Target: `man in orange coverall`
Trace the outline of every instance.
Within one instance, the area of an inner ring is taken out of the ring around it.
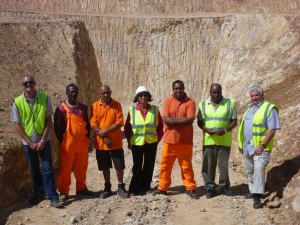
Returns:
[[[199,197],[195,191],[196,185],[194,178],[194,174],[192,166],[193,129],[192,125],[195,118],[196,109],[195,106],[195,101],[188,97],[184,91],[184,82],[177,80],[172,83],[173,92],[172,96],[164,101],[162,116],[163,121],[165,124],[165,131],[163,148],[160,169],[159,188],[153,192],[153,195],[160,194],[167,195],[167,191],[171,183],[171,174],[173,165],[177,157],[181,169],[182,179],[186,189],[186,194],[193,199],[198,199]]]
[[[57,178],[58,190],[60,193],[59,201],[63,201],[67,200],[70,188],[71,180],[71,173],[73,169],[76,180],[76,195],[84,195],[91,196],[94,194],[87,189],[86,180],[86,173],[88,165],[88,151],[90,127],[88,116],[88,106],[77,101],[78,93],[78,87],[72,83],[67,86],[66,90],[67,100],[60,104],[56,109],[54,117],[54,127],[57,138],[60,144],[60,162],[59,173]]]
[[[129,193],[125,189],[125,185],[123,182],[123,172],[125,168],[125,164],[123,147],[122,142],[122,135],[121,128],[124,124],[122,109],[121,104],[111,98],[111,91],[109,86],[105,85],[100,87],[100,100],[94,103],[92,107],[91,125],[96,134],[94,142],[94,147],[96,150],[96,157],[98,165],[98,169],[103,172],[105,182],[105,186],[104,191],[100,194],[100,198],[106,198],[112,195],[110,177],[110,168],[112,168],[112,161],[113,161],[116,174],[118,181],[118,186],[117,193],[119,197],[125,198],[129,198]]]

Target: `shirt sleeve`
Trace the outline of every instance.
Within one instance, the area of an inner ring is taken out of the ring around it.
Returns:
[[[269,116],[267,120],[268,129],[270,130],[272,129],[276,129],[276,130],[281,128],[280,126],[279,117],[276,109],[273,108],[271,111]]]
[[[196,112],[196,108],[195,101],[191,99],[190,98],[190,103],[187,108],[187,117],[191,117],[195,118]]]
[[[233,120],[237,119],[238,114],[237,113],[236,107],[234,106],[231,119]]]
[[[159,141],[161,140],[164,134],[164,130],[163,132],[164,126],[163,121],[161,115],[159,111],[158,112],[158,125],[156,129],[158,140]]]
[[[95,126],[95,125],[99,126],[99,124],[97,116],[97,109],[96,104],[93,104],[91,108],[91,116],[90,123],[91,127]]]
[[[169,105],[170,107],[170,100],[169,99],[165,99],[163,106],[162,117],[166,117],[170,116],[169,107],[170,109]]]
[[[46,116],[51,116],[53,114],[53,110],[51,102],[49,95],[48,96],[47,103]]]
[[[118,106],[116,108],[116,123],[120,125],[121,126],[125,125],[124,124],[124,122],[122,108],[121,104],[118,103]]]
[[[14,102],[13,104],[11,114],[11,122],[13,122],[20,123],[21,121],[20,115],[17,107]]]

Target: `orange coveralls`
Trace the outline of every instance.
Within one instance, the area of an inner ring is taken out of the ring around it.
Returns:
[[[86,182],[86,173],[88,165],[88,152],[89,138],[86,136],[87,132],[86,127],[86,123],[83,118],[72,113],[70,111],[66,105],[63,102],[62,105],[65,109],[67,113],[67,126],[66,130],[63,135],[63,141],[60,146],[60,161],[59,174],[57,180],[58,187],[58,192],[68,194],[70,189],[71,179],[71,173],[73,169],[76,180],[76,192],[79,192],[87,187]]]
[[[171,184],[171,176],[173,165],[177,157],[181,169],[181,173],[183,182],[187,190],[194,190],[196,187],[196,183],[194,179],[194,174],[192,166],[192,158],[193,136],[193,125],[183,126],[169,126],[165,125],[165,131],[161,162],[160,167],[160,171],[159,184],[158,189],[166,192]],[[186,99],[179,103],[172,95],[171,97],[166,99],[164,103],[163,108],[162,117],[166,116],[171,117],[195,117],[196,110],[195,106],[195,102],[190,98],[186,97]]]

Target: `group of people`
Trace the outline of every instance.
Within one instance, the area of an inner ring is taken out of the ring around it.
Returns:
[[[88,114],[88,106],[77,101],[79,88],[73,83],[68,85],[66,89],[67,99],[56,108],[54,116],[54,130],[60,145],[60,162],[56,188],[52,165],[50,139],[49,133],[52,127],[51,115],[53,111],[48,94],[35,89],[36,82],[32,76],[25,75],[22,82],[25,91],[14,100],[11,119],[22,139],[34,186],[34,194],[33,203],[39,202],[46,196],[51,201],[50,205],[57,208],[62,207],[61,202],[68,199],[71,181],[71,174],[73,170],[76,180],[76,194],[91,196],[95,195],[86,186],[86,173],[88,165],[88,150],[90,130],[95,132],[94,145],[98,168],[104,174],[104,190],[100,193],[100,198],[106,198],[112,195],[110,176],[110,169],[114,166],[118,183],[117,194],[123,198],[128,198],[132,195],[159,194],[167,195],[171,182],[172,168],[176,159],[180,166],[183,183],[186,189],[186,194],[193,199],[198,199],[192,163],[193,147],[193,123],[196,117],[199,128],[203,130],[203,155],[202,174],[208,199],[220,194],[231,196],[228,164],[232,142],[232,131],[237,125],[237,113],[234,100],[223,97],[221,84],[213,83],[210,88],[210,98],[199,103],[197,116],[195,101],[186,95],[184,84],[181,80],[174,81],[172,85],[173,94],[165,100],[161,114],[158,106],[149,103],[153,101],[151,93],[146,86],[138,87],[133,101],[134,105],[129,108],[125,125],[121,104],[111,97],[112,92],[109,86],[103,84],[100,88],[100,99],[92,105],[90,121]],[[247,172],[249,192],[244,197],[254,199],[253,208],[262,208],[261,198],[265,190],[265,169],[270,159],[270,155],[274,142],[274,134],[280,127],[278,116],[278,108],[264,99],[264,90],[258,85],[251,85],[249,91],[251,103],[242,117],[238,133],[238,142],[240,151],[243,155],[245,168]],[[124,126],[124,134],[133,158],[132,178],[127,192],[123,179],[125,166],[124,153],[122,142],[121,126]],[[152,190],[151,186],[158,144],[163,138],[163,144],[159,177],[159,184],[156,190]],[[219,183],[215,182],[217,164],[219,168]],[[41,174],[39,158],[41,159],[43,174]]]

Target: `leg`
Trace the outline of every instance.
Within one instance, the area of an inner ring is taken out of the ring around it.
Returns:
[[[129,188],[129,192],[132,193],[136,194],[140,192],[142,187],[142,181],[143,177],[142,173],[143,159],[143,150],[141,146],[132,145],[132,154],[133,162],[132,173],[132,177]]]
[[[26,154],[26,155],[28,162],[32,179],[33,182],[34,192],[37,197],[41,197],[44,195],[43,184],[43,179],[40,170],[38,154],[38,152],[31,150],[28,145],[24,145],[23,147]]]
[[[70,145],[67,140],[64,139],[60,146],[60,160],[59,173],[57,179],[58,191],[62,194],[66,194],[68,195],[70,189],[71,179],[71,175],[73,166],[74,158],[74,151],[73,147],[76,147]]]
[[[45,142],[45,146],[44,150],[40,151],[39,152],[40,156],[42,160],[43,176],[45,189],[49,200],[58,200],[58,195],[56,191],[55,182],[53,171],[52,162],[51,148],[50,141]]]
[[[217,149],[214,147],[210,147],[204,146],[203,149],[203,156],[202,171],[202,175],[204,180],[205,186],[208,189],[212,189],[213,191],[216,187],[215,180],[216,173],[217,159]]]
[[[219,185],[221,188],[223,187],[227,189],[230,187],[230,182],[229,178],[228,165],[230,153],[230,149],[231,148],[227,147],[220,146],[218,152],[218,164],[220,177],[219,178]]]
[[[165,192],[167,191],[171,183],[171,176],[172,168],[177,156],[176,155],[173,148],[174,148],[175,145],[169,144],[164,143],[163,146],[162,154],[161,158],[160,171],[159,184],[158,189]]]
[[[76,180],[76,192],[79,192],[83,190],[87,189],[86,180],[86,173],[88,166],[88,148],[89,140],[87,137],[85,141],[79,141],[73,142],[77,145],[73,147],[76,148],[77,148],[76,154],[75,155],[73,167]]]
[[[112,168],[112,164],[110,155],[110,151],[106,150],[96,150],[96,156],[98,167],[99,170],[103,172],[104,179],[105,181],[105,186],[104,191],[100,194],[100,198],[105,198],[109,197],[112,193],[111,191],[110,176],[110,168]]]
[[[142,178],[142,187],[146,193],[148,191],[151,189],[151,185],[153,174],[155,163],[157,148],[157,144],[159,143],[152,143],[154,144],[149,144],[144,147],[148,147],[144,149],[144,163],[142,173],[143,173]]]
[[[194,174],[192,166],[192,153],[193,155],[192,148],[194,146],[190,145],[178,145],[177,143],[176,147],[176,151],[175,149],[178,158],[178,162],[180,166],[181,170],[182,179],[184,184],[186,188],[186,190],[191,191],[195,190],[196,186],[196,183],[194,179]]]
[[[253,180],[254,166],[253,157],[247,156],[248,155],[244,155],[244,167],[246,172],[248,176],[248,186],[250,193],[254,193],[253,190],[254,192]]]
[[[265,169],[268,164],[270,160],[270,153],[266,152],[261,152],[263,153],[259,156],[254,156],[254,164],[253,183],[253,191],[252,193],[263,195],[265,191]]]

